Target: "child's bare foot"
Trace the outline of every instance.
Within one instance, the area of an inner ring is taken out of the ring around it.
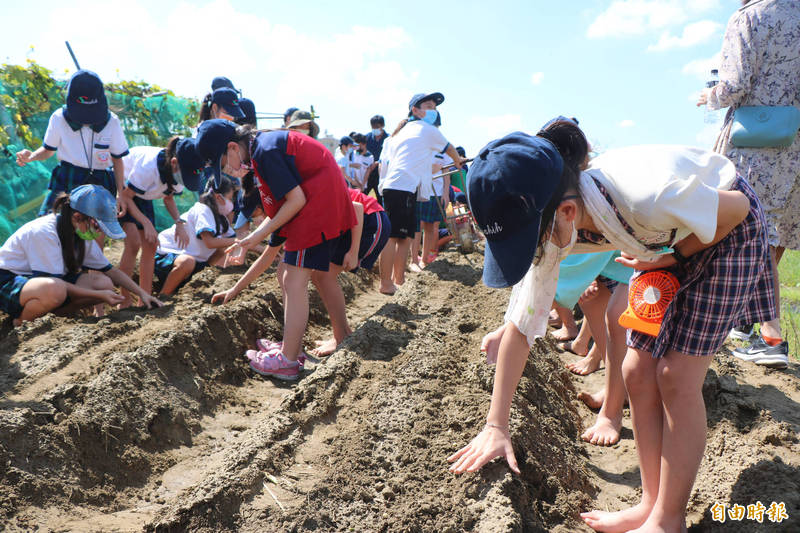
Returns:
[[[576,338],[578,334],[578,329],[576,324],[568,324],[564,323],[560,329],[555,330],[552,334],[554,338],[558,341],[567,341],[572,340]]]
[[[425,265],[421,263],[420,264],[412,262],[409,266],[409,271],[411,272],[418,273],[420,272],[424,269]]]
[[[120,310],[126,309],[134,305],[133,299],[130,297],[126,297],[124,301],[119,304],[118,303],[117,309]]]
[[[650,517],[639,527],[629,532],[630,533],[665,533],[674,531],[678,531],[684,533],[688,531],[685,522],[685,517],[681,516],[674,520],[672,520],[666,524],[657,522],[654,518]]]
[[[548,325],[556,328],[560,328],[562,326],[562,322],[556,310],[552,309],[549,314],[548,319]]]
[[[380,293],[388,295],[392,295],[396,292],[397,288],[394,283],[390,282],[385,282],[381,281],[381,284],[379,290]]]
[[[602,355],[598,353],[600,350],[593,349],[584,357],[578,361],[569,363],[565,365],[567,369],[576,374],[581,375],[587,375],[592,373],[599,369],[602,359]]]
[[[620,437],[621,423],[621,416],[613,420],[601,414],[599,414],[593,426],[589,428],[581,435],[581,439],[592,444],[602,446],[610,446],[618,442]]]
[[[607,512],[595,510],[585,513],[581,513],[581,517],[587,525],[593,529],[607,533],[620,533],[629,531],[643,525],[652,510],[651,506],[646,507],[641,503],[633,507],[625,510],[614,512]]]
[[[93,316],[96,317],[104,317],[105,315],[105,304],[100,303],[102,304],[96,304],[93,308]]]
[[[605,399],[605,388],[603,388],[595,393],[590,393],[583,391],[579,392],[578,396],[577,396],[580,401],[584,402],[585,405],[591,409],[600,409]]]
[[[321,357],[327,356],[333,353],[336,349],[338,345],[334,337],[325,341],[318,341],[315,348],[309,352],[312,356]]]

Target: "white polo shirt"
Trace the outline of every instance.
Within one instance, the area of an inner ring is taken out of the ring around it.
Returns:
[[[175,238],[175,225],[159,233],[159,240],[158,253],[166,253],[187,254],[199,261],[207,261],[216,250],[206,247],[200,235],[209,231],[213,237],[231,237],[236,236],[229,224],[228,230],[221,235],[216,232],[216,223],[212,210],[202,202],[197,202],[180,218],[186,221],[185,228],[189,237],[189,244],[184,248],[180,247]]]
[[[51,116],[43,141],[44,147],[49,150],[56,151],[58,159],[79,167],[94,169],[106,169],[113,165],[110,157],[121,158],[128,154],[128,145],[118,118],[114,113],[110,113],[109,120],[100,132],[94,132],[90,126],[83,126],[77,130],[73,130],[63,115],[63,107],[55,111]]]
[[[0,269],[8,270],[18,275],[30,276],[35,274],[61,277],[67,274],[63,259],[61,242],[58,236],[56,225],[57,217],[54,213],[37,218],[25,224],[9,237],[0,249]],[[92,241],[85,241],[85,254],[82,266],[88,269],[103,271],[109,270],[112,266],[108,260],[103,254],[96,242]],[[75,239],[79,240],[76,234]]]
[[[164,150],[158,147],[142,146],[131,147],[129,154],[123,158],[126,186],[135,192],[138,197],[147,200],[159,199],[165,197],[168,186],[161,178],[161,174],[157,165],[159,154]],[[176,183],[173,187],[173,194],[181,194],[184,188],[182,184]]]
[[[433,154],[444,152],[449,144],[438,128],[419,120],[409,121],[395,136],[390,138],[392,142],[385,146],[381,155],[381,160],[387,162],[386,174],[380,179],[379,188],[382,195],[385,189],[401,190],[408,192],[415,192],[424,177],[431,176]]]
[[[444,167],[453,163],[453,161],[451,157],[445,153],[438,153],[433,155],[433,165],[437,165],[439,167]],[[432,184],[435,196],[443,197],[444,178],[432,179]],[[434,175],[440,174],[442,170],[434,171]]]
[[[360,168],[353,168],[353,178],[361,184],[363,188],[366,183],[366,173],[367,169],[374,161],[373,155],[368,151],[361,155],[357,150],[352,153],[352,162],[360,164]]]

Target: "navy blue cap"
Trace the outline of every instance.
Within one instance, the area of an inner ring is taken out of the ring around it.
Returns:
[[[84,125],[97,124],[107,121],[108,115],[108,105],[102,81],[96,73],[86,70],[78,70],[70,79],[67,86],[66,109],[68,119],[76,123]]]
[[[226,77],[221,76],[213,78],[211,86],[212,92],[220,88],[226,87],[232,89],[236,92],[236,89],[231,80]]]
[[[203,122],[199,125],[195,141],[197,151],[202,160],[210,165],[214,178],[214,182],[215,188],[219,186],[221,175],[221,157],[226,153],[228,143],[233,139],[236,128],[236,124],[230,121],[222,119],[211,119]]]
[[[124,239],[125,234],[117,219],[116,201],[109,191],[100,185],[88,184],[77,187],[70,192],[69,199],[71,208],[94,219],[104,234],[113,239]]]
[[[349,136],[343,136],[340,140],[339,145],[350,145],[354,144],[354,140]]]
[[[176,154],[183,184],[187,189],[196,192],[200,190],[205,161],[198,153],[195,139],[183,138],[178,141],[176,148]]]
[[[244,114],[244,117],[235,121],[239,124],[248,124],[257,125],[256,110],[255,106],[253,101],[247,98],[241,98],[239,101],[239,105],[242,110]]]
[[[221,107],[230,115],[235,119],[239,119],[245,117],[244,113],[239,105],[239,98],[236,91],[228,87],[223,87],[213,91],[211,99],[211,104],[216,104]]]
[[[536,251],[542,213],[560,182],[563,169],[563,160],[555,146],[544,138],[531,136],[521,132],[514,132],[500,139],[494,140],[482,149],[470,168],[468,184],[468,199],[471,210],[487,241],[484,259],[483,281],[488,287],[498,288],[512,286],[522,279],[532,264]]]
[[[248,219],[252,218],[252,215],[256,208],[262,208],[262,204],[261,197],[258,191],[255,191],[248,195],[242,194],[238,202],[239,211],[244,217]]]
[[[438,92],[432,93],[421,93],[415,94],[409,102],[409,110],[413,107],[419,107],[419,104],[425,101],[429,100],[433,100],[437,106],[443,103],[445,98],[442,94]]]
[[[289,119],[291,117],[294,112],[298,111],[298,108],[294,107],[289,107],[284,114],[284,119],[285,121]]]

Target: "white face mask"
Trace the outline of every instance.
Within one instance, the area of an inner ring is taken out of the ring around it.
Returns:
[[[224,204],[220,207],[218,203],[219,211],[219,213],[223,216],[227,216],[233,209],[233,205],[232,201],[226,198],[224,198]]]
[[[550,238],[545,243],[545,248],[541,262],[543,266],[555,263],[559,263],[568,256],[571,250],[574,246],[577,240],[577,230],[573,219],[572,224],[572,229],[569,243],[565,247],[560,247],[552,241],[553,236],[555,232],[556,222],[557,217],[555,215],[550,233]],[[546,263],[547,258],[554,263],[547,263]]]

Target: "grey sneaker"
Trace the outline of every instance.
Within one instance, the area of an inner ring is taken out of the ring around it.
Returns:
[[[742,360],[752,362],[759,365],[775,368],[785,368],[788,364],[788,343],[784,341],[775,346],[768,345],[760,335],[751,345],[733,350],[733,355]]]
[[[754,328],[753,324],[748,324],[748,325],[732,328],[728,336],[728,337],[733,339],[745,341],[750,339],[754,332]]]

